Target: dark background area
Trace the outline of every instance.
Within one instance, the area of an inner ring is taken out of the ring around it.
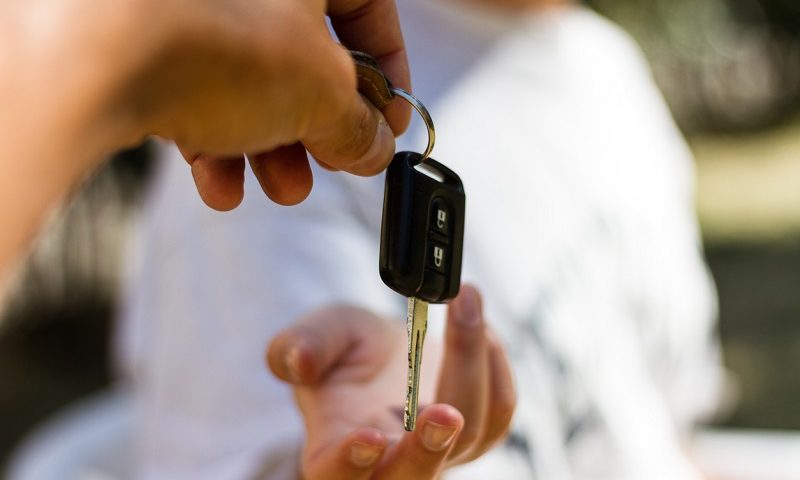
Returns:
[[[120,278],[122,248],[130,227],[130,221],[142,198],[152,166],[152,149],[149,144],[139,148],[120,153],[101,171],[86,183],[83,189],[47,228],[18,276],[16,290],[11,292],[0,323],[0,426],[0,472],[12,449],[38,423],[73,402],[111,384],[113,380],[113,364],[109,344]]]
[[[753,245],[727,245],[707,247],[708,262],[717,284],[720,300],[720,329],[726,366],[735,374],[740,389],[738,405],[724,424],[738,427],[800,430],[800,376],[797,372],[800,368],[800,245],[789,244],[775,246]]]
[[[797,148],[786,155],[789,163],[800,156],[800,128],[797,115],[800,102],[800,3],[795,0],[593,0],[591,5],[621,24],[639,41],[653,65],[653,70],[681,126],[698,155],[700,209],[709,266],[716,281],[720,300],[720,327],[725,359],[739,384],[739,403],[723,424],[738,427],[800,430],[800,243],[800,203],[793,203],[790,191],[787,200],[769,203],[768,209],[784,209],[786,222],[767,222],[769,228],[755,228],[759,211],[736,215],[754,203],[747,195],[759,195],[760,190],[738,192],[734,199],[720,199],[706,188],[728,162],[734,169],[742,166],[703,146],[710,142],[763,140],[764,132],[789,128],[788,138],[798,138]],[[149,175],[149,147],[121,154],[85,188],[50,227],[22,272],[0,327],[0,448],[0,466],[12,447],[31,427],[67,404],[112,382],[108,340],[119,278],[120,250]],[[725,218],[716,202],[721,202],[735,214]],[[758,168],[759,158],[752,158],[753,168]],[[723,167],[705,170],[711,164]]]

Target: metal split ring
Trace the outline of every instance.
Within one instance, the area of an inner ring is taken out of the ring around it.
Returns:
[[[426,107],[415,97],[410,93],[398,87],[391,86],[390,89],[393,94],[403,99],[411,105],[421,116],[425,124],[428,135],[428,143],[426,148],[419,163],[421,163],[428,159],[434,147],[436,138],[434,123]]]

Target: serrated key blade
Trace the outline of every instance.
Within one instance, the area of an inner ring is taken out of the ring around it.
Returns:
[[[407,323],[408,339],[408,371],[406,401],[404,412],[404,428],[408,431],[414,431],[416,421],[422,356],[427,327],[428,303],[422,300],[409,296],[408,301]]]

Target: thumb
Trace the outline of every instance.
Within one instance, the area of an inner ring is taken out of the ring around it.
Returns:
[[[311,122],[300,136],[300,141],[313,157],[323,164],[351,173],[364,176],[374,175],[384,170],[392,159],[395,148],[394,133],[381,112],[357,91],[355,66],[349,53],[342,48],[338,48],[337,62],[341,74],[338,79],[329,78],[329,85],[318,93],[316,114],[311,117]]]
[[[375,326],[383,322],[376,322],[375,316],[365,310],[348,306],[335,306],[318,310],[299,320],[293,325],[280,333],[271,341],[267,351],[267,363],[274,374],[283,381],[298,385],[312,385],[322,382],[332,367],[343,367],[366,338],[376,337]]]

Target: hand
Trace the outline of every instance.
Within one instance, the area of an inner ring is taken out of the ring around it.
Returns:
[[[332,40],[324,23],[327,14],[344,46],[373,54],[396,86],[410,88],[405,51],[393,0],[103,0],[61,0],[57,2],[33,0],[4,2],[0,10],[0,133],[0,223],[5,229],[0,242],[0,278],[47,216],[47,211],[89,174],[105,155],[154,134],[177,141],[187,154],[198,189],[205,202],[218,210],[232,209],[243,199],[243,152],[248,153],[255,173],[268,196],[282,204],[298,203],[309,194],[312,182],[305,149],[325,165],[363,176],[377,173],[390,162],[394,148],[394,133],[402,133],[410,118],[409,108],[400,102],[385,108],[385,118],[357,94],[354,67],[347,51]]]
[[[405,329],[396,322],[381,318],[361,309],[343,306],[327,308],[313,313],[276,337],[268,349],[268,364],[276,375],[293,386],[298,405],[305,419],[307,438],[301,463],[305,479],[407,479],[422,480],[436,478],[443,467],[466,462],[479,457],[506,435],[516,400],[509,366],[502,347],[484,324],[479,293],[466,285],[450,306],[444,350],[426,349],[423,372],[432,371],[441,362],[438,383],[421,387],[421,403],[434,398],[437,402],[421,409],[414,432],[404,432],[402,425],[402,394],[406,380],[407,344]]]
[[[154,56],[142,65],[140,78],[131,92],[138,109],[144,109],[150,132],[173,139],[181,145],[203,199],[213,208],[229,210],[241,202],[244,164],[242,152],[248,152],[251,166],[266,194],[280,204],[295,204],[308,196],[312,182],[305,149],[324,165],[361,175],[373,175],[386,168],[394,150],[393,128],[400,134],[409,121],[409,109],[399,102],[386,109],[388,124],[380,113],[358,94],[353,63],[348,52],[333,41],[323,21],[327,12],[340,39],[347,47],[360,49],[375,56],[393,81],[408,86],[409,76],[394,0],[263,0],[259,1],[243,0],[175,0],[152,2],[152,17],[168,15],[162,40]]]
[[[190,165],[201,196],[209,206],[223,211],[236,207],[243,197],[244,151],[265,193],[279,204],[294,204],[303,200],[311,190],[312,182],[306,149],[323,165],[360,175],[373,175],[383,170],[392,158],[395,133],[402,133],[409,121],[409,107],[397,101],[385,110],[386,119],[357,93],[354,66],[348,51],[333,41],[323,21],[327,12],[343,45],[374,55],[395,84],[410,87],[404,47],[393,0],[261,0],[216,0],[200,3],[208,8],[198,8],[195,0],[181,1],[176,16],[186,17],[188,11],[199,11],[187,26],[183,21],[154,63],[145,69],[143,85],[148,87],[135,95],[151,108],[152,132],[176,140]],[[158,3],[158,15],[165,9]]]

